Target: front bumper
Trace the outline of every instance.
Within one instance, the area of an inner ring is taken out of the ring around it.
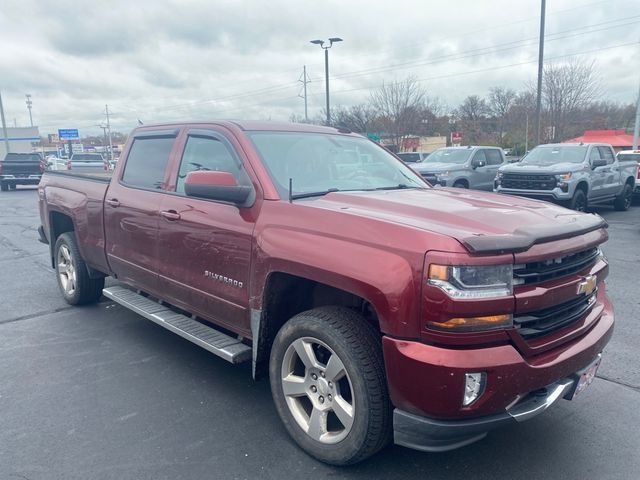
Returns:
[[[383,346],[390,396],[395,409],[394,424],[396,443],[423,450],[445,450],[459,447],[482,438],[488,430],[517,421],[513,412],[526,411],[532,392],[548,391],[553,401],[535,414],[542,412],[571,389],[576,373],[591,364],[609,341],[613,332],[614,319],[611,304],[603,294],[603,308],[600,317],[583,336],[531,357],[525,357],[511,344],[489,346],[485,348],[448,348],[416,342],[383,337]],[[466,407],[462,406],[465,372],[486,372],[485,390],[474,403]],[[523,415],[521,420],[535,415]]]
[[[418,450],[435,452],[452,450],[459,448],[484,438],[489,430],[508,425],[525,421],[540,414],[562,398],[570,398],[580,377],[579,372],[569,377],[527,395],[502,413],[475,419],[461,420],[438,420],[418,416],[396,409],[393,416],[394,428],[394,442],[399,445]]]
[[[498,193],[522,196],[524,197],[542,200],[558,202],[563,202],[571,200],[575,189],[573,186],[569,185],[568,191],[564,192],[561,188],[557,187],[552,190],[528,190],[508,189],[498,185],[494,185],[494,191]]]

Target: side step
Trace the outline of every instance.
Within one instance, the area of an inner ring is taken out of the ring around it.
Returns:
[[[126,288],[118,286],[103,289],[104,296],[133,311],[230,362],[235,364],[250,360],[252,356],[252,349],[238,340],[213,328],[207,326],[185,315],[177,313],[155,301]]]

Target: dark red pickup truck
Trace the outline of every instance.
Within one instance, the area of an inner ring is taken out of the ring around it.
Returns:
[[[459,189],[433,188],[380,146],[345,130],[304,125],[231,121],[147,126],[133,130],[112,178],[75,175],[71,172],[45,172],[39,187],[42,241],[50,245],[51,258],[62,293],[71,305],[97,301],[102,294],[231,362],[252,361],[254,376],[268,374],[277,411],[290,435],[307,452],[326,463],[349,464],[364,459],[390,442],[426,451],[442,451],[466,445],[483,437],[490,429],[534,417],[562,398],[571,399],[593,381],[602,351],[613,332],[613,311],[604,289],[609,267],[599,247],[607,239],[606,224],[599,216],[575,212],[543,202]],[[106,275],[119,279],[121,285],[103,289]]]

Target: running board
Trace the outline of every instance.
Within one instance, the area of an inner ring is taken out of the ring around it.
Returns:
[[[199,322],[185,315],[177,313],[163,305],[131,290],[120,286],[116,286],[103,289],[104,296],[165,328],[198,345],[212,353],[234,364],[240,363],[252,359],[252,349],[237,339]]]

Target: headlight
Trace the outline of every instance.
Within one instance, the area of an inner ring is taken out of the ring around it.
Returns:
[[[477,266],[452,266],[431,264],[429,268],[428,283],[443,289],[451,298],[479,298],[507,296],[512,294],[513,270],[513,265]]]
[[[572,175],[572,173],[563,173],[565,174],[561,174],[555,175],[555,176],[558,182],[565,182],[571,179]]]
[[[449,177],[451,172],[447,171],[442,172],[436,173],[436,179],[445,178]]]
[[[503,177],[504,173],[500,171],[498,171],[496,175],[496,180],[501,180]]]

